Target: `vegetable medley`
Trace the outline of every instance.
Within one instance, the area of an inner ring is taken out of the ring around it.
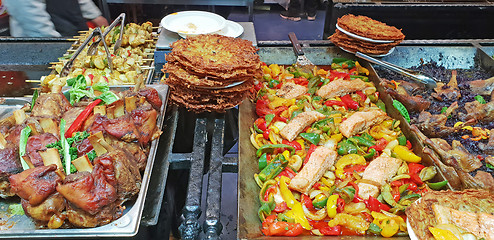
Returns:
[[[411,151],[411,145],[399,128],[400,122],[385,115],[385,108],[374,85],[368,79],[369,71],[355,61],[344,59],[334,59],[329,69],[315,68],[308,73],[293,66],[285,67],[274,64],[263,66],[264,77],[256,83],[256,112],[258,116],[251,129],[250,139],[257,152],[259,172],[253,176],[260,188],[259,195],[260,207],[258,212],[262,227],[262,234],[270,236],[295,236],[301,234],[326,235],[380,235],[385,237],[406,234],[406,223],[405,208],[427,191],[444,187],[447,182],[429,183],[436,173],[436,168],[421,165],[421,158]],[[366,114],[377,114],[381,117],[366,117]]]

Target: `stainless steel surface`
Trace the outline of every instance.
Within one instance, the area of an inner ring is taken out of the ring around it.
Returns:
[[[152,142],[149,152],[145,170],[142,176],[142,182],[140,191],[135,201],[126,203],[124,213],[120,218],[106,225],[94,228],[80,229],[37,229],[32,220],[25,215],[20,216],[16,215],[10,215],[8,212],[8,206],[12,204],[18,204],[19,201],[5,200],[0,200],[0,215],[6,224],[1,225],[0,238],[80,238],[103,237],[126,237],[135,235],[138,231],[146,197],[156,154],[159,142],[159,138]],[[154,88],[158,91],[160,97],[163,101],[157,121],[157,125],[161,130],[165,117],[165,112],[167,105],[168,89],[168,85],[147,85]],[[14,104],[15,108],[5,105],[11,111],[15,110],[24,102],[31,100],[28,98],[19,98],[5,102]],[[128,86],[117,87],[113,85],[112,89],[122,91],[127,90]],[[0,109],[3,109],[3,105],[0,105]]]
[[[358,52],[355,53],[356,56],[372,63],[380,65],[388,69],[409,77],[423,84],[429,88],[434,88],[437,86],[437,82],[438,80],[433,77],[425,75],[425,74],[398,66],[384,61],[379,60],[362,53]]]
[[[294,32],[290,32],[288,35],[290,40],[292,43],[295,55],[297,56],[297,61],[295,65],[301,68],[306,71],[311,72],[314,65],[309,59],[305,56],[299,41],[298,40]]]
[[[161,30],[156,46],[157,49],[169,50],[171,49],[170,45],[174,42],[181,38],[178,34],[167,30],[163,28],[160,28]],[[252,22],[237,22],[244,28],[244,32],[239,36],[239,38],[251,41],[253,44],[253,46],[257,46],[257,40],[256,38],[254,26]]]

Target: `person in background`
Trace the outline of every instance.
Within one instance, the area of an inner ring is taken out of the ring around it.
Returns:
[[[94,27],[102,26],[108,26],[108,21],[102,15],[99,9],[92,0],[2,0],[10,17],[10,32],[12,37],[52,37],[71,36],[78,35],[78,31],[89,29],[85,21],[89,21]]]
[[[318,3],[319,0],[290,0],[288,6],[288,10],[286,11],[282,11],[280,15],[282,18],[294,21],[300,21],[303,16],[307,15],[307,20],[311,21],[315,21],[317,11]],[[302,1],[304,4],[304,9],[302,9]]]

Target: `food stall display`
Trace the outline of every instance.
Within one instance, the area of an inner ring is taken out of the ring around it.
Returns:
[[[41,86],[45,91],[67,85],[66,80],[80,75],[84,75],[89,86],[101,82],[105,82],[111,85],[130,85],[135,84],[137,79],[141,78],[147,80],[149,73],[152,68],[154,60],[154,51],[156,40],[152,25],[149,21],[140,25],[133,23],[129,23],[125,25],[121,41],[121,45],[118,49],[114,49],[115,44],[119,38],[120,34],[120,27],[113,27],[105,37],[105,42],[111,55],[111,61],[113,69],[109,68],[105,47],[100,43],[93,54],[89,54],[87,50],[93,45],[88,43],[86,48],[80,53],[74,61],[69,75],[61,77],[60,74],[64,66],[79,46],[87,37],[91,35],[92,31],[85,32],[78,36],[76,42],[71,49],[52,66],[55,72],[41,79]],[[106,29],[102,27],[102,32]]]
[[[329,69],[316,69],[312,72],[304,72],[295,67],[285,67],[274,64],[263,67],[265,77],[257,83],[256,112],[259,118],[252,125],[250,139],[258,158],[259,172],[253,175],[260,189],[259,194],[260,205],[258,213],[262,226],[263,234],[269,236],[296,236],[301,234],[328,235],[356,235],[369,234],[387,237],[406,234],[404,210],[424,192],[444,187],[446,182],[432,182],[437,172],[434,166],[423,166],[421,158],[413,153],[411,144],[400,129],[400,121],[389,117],[373,83],[368,80],[369,71],[361,66],[358,61],[336,58]]]
[[[190,36],[185,39],[180,39],[172,44],[172,51],[166,55],[166,63],[163,70],[168,75],[164,77],[165,83],[169,85],[172,90],[170,98],[173,102],[196,112],[210,111],[223,112],[227,109],[234,107],[243,101],[247,96],[251,95],[254,79],[261,76],[261,63],[257,54],[257,49],[247,40],[214,34]]]

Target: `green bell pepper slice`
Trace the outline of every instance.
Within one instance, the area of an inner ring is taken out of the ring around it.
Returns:
[[[350,75],[350,79],[359,79],[365,82],[368,82],[369,81],[368,77],[364,76],[356,75]]]
[[[407,142],[407,140],[405,136],[403,135],[399,135],[397,138],[397,139],[399,143],[399,145],[404,146],[406,146]]]
[[[300,133],[300,136],[304,139],[315,145],[317,145],[320,141],[320,135],[316,133]]]
[[[266,126],[269,126],[273,119],[274,119],[275,115],[273,114],[268,114],[265,116]]]
[[[267,165],[267,153],[265,153],[262,155],[261,156],[258,161],[259,170],[263,170]]]
[[[295,148],[291,146],[284,144],[267,144],[262,146],[257,150],[256,154],[259,158],[263,153],[267,152],[271,152],[275,150],[276,149],[281,148],[285,148],[289,150],[293,155],[295,151]]]
[[[258,175],[259,178],[262,182],[273,179],[280,173],[285,169],[288,164],[288,162],[280,153],[280,155],[263,169]]]
[[[376,150],[373,148],[371,148],[368,153],[364,155],[365,160],[366,159],[369,159],[373,158],[376,153]]]
[[[357,154],[358,152],[358,148],[350,142],[346,141],[343,141],[337,144],[338,148],[337,152],[339,155],[343,155],[352,154],[352,153]]]
[[[328,199],[329,198],[326,198],[320,201],[317,201],[315,200],[312,202],[313,206],[320,209],[325,207],[327,203]]]
[[[355,143],[359,145],[364,145],[362,146],[370,147],[375,145],[375,143],[363,137],[359,136],[355,136],[348,139],[348,140]]]
[[[370,223],[368,230],[368,232],[375,234],[380,234],[382,230],[379,226],[373,223]]]
[[[434,183],[429,183],[428,181],[427,185],[432,189],[435,190],[439,190],[446,186],[448,182],[447,180],[443,181]]]

